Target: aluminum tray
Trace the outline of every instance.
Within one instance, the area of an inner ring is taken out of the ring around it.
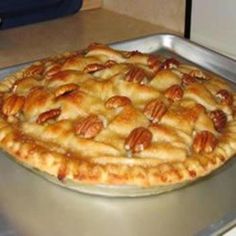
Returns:
[[[93,197],[68,191],[51,184],[26,171],[11,161],[5,158],[6,154],[0,153],[0,205],[5,211],[11,222],[25,235],[72,235],[76,233],[80,235],[124,235],[191,235],[195,234],[210,224],[219,225],[214,223],[220,220],[222,226],[226,223],[227,215],[236,213],[236,189],[235,185],[236,173],[236,160],[232,160],[214,174],[185,188],[167,194],[145,198],[129,199],[112,198],[112,199]],[[232,82],[236,76],[235,68],[236,62],[232,60],[200,46],[173,35],[154,35],[133,40],[112,44],[114,48],[126,50],[139,50],[143,52],[180,56],[184,60],[186,60],[222,76]],[[0,70],[0,78],[21,68],[24,64]],[[111,195],[127,195],[127,192],[110,190]],[[141,194],[133,192],[129,195],[144,195],[141,190]],[[58,226],[58,221],[62,222],[63,226]],[[209,232],[208,229],[200,232]]]

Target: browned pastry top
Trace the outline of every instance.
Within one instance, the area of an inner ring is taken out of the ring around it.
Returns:
[[[166,59],[160,56],[142,53],[138,51],[119,51],[100,44],[92,44],[85,50],[39,61],[28,67],[4,79],[0,84],[0,146],[22,163],[57,177],[62,181],[68,179],[81,183],[117,185],[136,185],[145,187],[174,184],[194,180],[211,172],[235,154],[236,148],[235,95],[230,86],[222,79],[213,74],[191,65],[184,64],[173,58]]]

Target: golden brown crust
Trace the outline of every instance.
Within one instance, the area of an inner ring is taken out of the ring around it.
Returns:
[[[235,94],[226,83],[213,75],[194,67],[182,64],[175,59],[167,59],[163,61],[158,57],[138,52],[127,52],[114,50],[104,45],[91,45],[85,52],[72,53],[38,62],[23,70],[3,80],[0,84],[1,99],[0,136],[0,145],[2,149],[9,153],[18,161],[28,166],[57,177],[61,181],[66,179],[81,183],[119,185],[134,185],[143,187],[168,185],[192,181],[208,174],[222,165],[236,153],[236,145]]]

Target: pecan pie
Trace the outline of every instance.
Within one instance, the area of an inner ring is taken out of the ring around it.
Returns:
[[[129,186],[148,187],[178,184],[195,180],[210,173],[221,166],[236,153],[236,122],[235,113],[236,97],[230,85],[221,78],[194,66],[184,64],[174,58],[167,58],[135,51],[129,52],[116,50],[101,44],[92,44],[85,50],[42,60],[2,80],[0,84],[0,145],[3,150],[11,154],[16,160],[25,165],[58,178],[62,183],[68,179],[75,183]]]

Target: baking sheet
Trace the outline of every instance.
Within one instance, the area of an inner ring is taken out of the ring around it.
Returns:
[[[196,234],[202,229],[215,222],[228,214],[236,211],[236,189],[235,185],[236,175],[236,161],[232,160],[213,175],[191,185],[162,195],[145,198],[129,199],[93,197],[86,195],[75,193],[51,184],[39,178],[5,157],[1,152],[0,159],[0,207],[19,230],[25,235],[72,235],[76,232],[80,235],[122,235],[192,235]],[[211,71],[224,76],[232,82],[235,77],[235,62],[222,56],[172,35],[154,35],[152,36],[111,45],[114,47],[126,50],[133,50],[137,49],[144,52],[176,54],[183,58],[187,58]],[[0,77],[19,69],[21,66],[4,69],[0,73]],[[206,59],[209,54],[211,59]],[[191,50],[191,57],[188,56]]]

